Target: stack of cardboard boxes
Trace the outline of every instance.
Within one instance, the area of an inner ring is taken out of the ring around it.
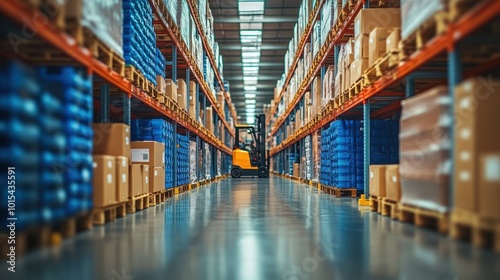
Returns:
[[[205,117],[205,128],[206,128],[212,133],[214,133],[214,128],[213,115],[213,111],[212,107],[208,107],[206,108]]]
[[[135,196],[147,193],[154,193],[165,189],[165,172],[164,168],[165,164],[165,151],[164,144],[153,141],[136,141],[131,143],[131,157],[132,167],[131,171],[132,177],[132,182],[131,186],[132,196]]]
[[[186,82],[182,79],[178,79],[177,82],[177,95],[176,99],[179,107],[179,109],[186,111],[187,111],[187,89]]]
[[[370,194],[379,198],[384,198],[394,202],[399,202],[401,197],[401,187],[399,175],[399,165],[370,165],[370,169],[369,188]]]
[[[400,172],[402,187],[402,203],[439,212],[447,212],[449,207],[448,198],[451,168],[450,154],[451,144],[449,131],[452,121],[450,112],[451,102],[448,89],[442,85],[426,92],[402,101],[402,112],[400,124]]]
[[[334,66],[329,66],[325,74],[323,82],[323,92],[321,104],[322,104],[321,108],[325,107],[330,101],[334,99],[334,92],[335,70]]]
[[[94,137],[94,157],[93,161],[94,165],[93,191],[93,203],[94,207],[104,207],[115,204],[125,202],[129,197],[129,182],[130,142],[130,130],[129,125],[113,123],[93,123]]]
[[[189,112],[190,116],[194,119],[196,119],[196,111],[197,93],[197,86],[196,82],[192,81],[190,81],[189,103]]]
[[[165,81],[166,87],[166,95],[175,102],[177,103],[177,86],[174,81],[170,79],[166,79]]]
[[[455,90],[455,102],[454,106],[455,120],[455,170],[454,175],[455,191],[454,200],[455,214],[466,212],[473,213],[482,218],[489,219],[498,224],[500,223],[500,208],[497,199],[500,195],[500,132],[497,120],[500,118],[500,80],[480,76],[466,81],[457,86]]]

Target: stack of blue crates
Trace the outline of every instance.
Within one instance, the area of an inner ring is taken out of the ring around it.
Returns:
[[[295,153],[289,153],[289,170],[288,174],[291,175],[293,175],[293,166],[295,162],[296,164],[296,157]]]
[[[361,191],[364,189],[364,155],[363,132],[363,125],[362,121],[356,120],[338,120],[330,124],[332,125],[322,131],[321,144],[321,163],[320,182],[323,184],[340,188],[355,188]],[[398,139],[399,129],[399,122],[391,120],[371,120],[370,139],[370,164],[397,164],[399,161],[399,143]]]
[[[165,78],[166,60],[166,59],[159,48],[156,48],[155,65],[155,74],[163,77],[164,78]]]
[[[133,66],[143,74],[147,80],[151,81],[156,86],[155,63],[156,63],[156,35],[154,30],[152,9],[148,1],[138,0],[122,0],[123,14],[123,50],[125,63]]]
[[[163,119],[135,119],[131,121],[131,137],[132,141],[154,141],[162,143],[165,145],[165,189],[173,188],[173,160],[174,148],[173,144],[174,130],[173,124]]]
[[[65,197],[62,189],[53,184],[58,183],[59,179],[46,175],[41,177],[47,180],[41,188],[47,190],[47,194],[43,198],[44,203],[54,203],[50,212],[44,211],[44,219],[52,220],[61,217],[58,208],[61,201],[66,201],[66,216],[69,216],[88,211],[92,208],[92,174],[93,164],[92,157],[93,143],[92,116],[93,112],[92,85],[91,77],[86,74],[84,70],[70,66],[68,67],[42,67],[38,69],[39,77],[44,87],[45,99],[42,106],[49,107],[43,110],[47,119],[43,127],[44,131],[50,130],[53,137],[43,141],[42,147],[48,149],[48,153],[43,153],[45,161],[42,168],[50,166],[57,172],[56,177],[63,173],[66,192]],[[61,135],[60,124],[55,117],[62,117],[62,124],[64,128],[65,140],[59,140]],[[66,147],[65,160],[61,166],[60,158],[64,143]],[[49,105],[48,102],[58,102],[61,106],[55,104]]]
[[[0,165],[2,177],[4,181],[0,197],[0,216],[3,221],[12,216],[8,215],[8,196],[15,195],[15,204],[16,230],[21,230],[35,226],[40,223],[40,194],[39,181],[40,147],[41,131],[38,123],[39,113],[37,101],[40,91],[40,87],[37,81],[35,72],[28,67],[17,62],[10,61],[0,64],[0,83],[2,91],[0,95]],[[8,174],[8,167],[13,167],[14,174]],[[14,177],[7,178],[14,175],[15,179],[15,184],[7,183]],[[15,186],[15,192],[7,192],[14,190],[8,186]]]
[[[190,160],[189,151],[189,138],[185,135],[177,134],[177,138],[178,146],[176,150],[177,160],[177,185],[184,185],[189,183],[189,168],[190,168],[189,164]]]

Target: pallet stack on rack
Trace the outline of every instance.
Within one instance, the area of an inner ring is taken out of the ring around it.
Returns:
[[[320,158],[320,183],[328,185],[321,190],[332,194],[331,185],[347,182],[344,175],[348,175],[373,203],[373,210],[421,226],[436,226],[437,230],[450,233],[455,238],[471,237],[475,245],[488,245],[499,248],[498,232],[499,218],[491,213],[499,213],[498,207],[487,198],[493,196],[491,187],[499,181],[487,174],[486,167],[499,173],[496,162],[500,149],[489,140],[498,138],[490,120],[497,118],[490,109],[497,105],[493,93],[497,92],[494,74],[498,67],[498,44],[487,40],[476,40],[496,35],[496,19],[500,13],[500,2],[487,0],[421,1],[319,1],[320,9],[324,15],[331,12],[331,4],[343,4],[336,23],[327,31],[317,31],[317,25],[326,23],[316,18],[300,40],[312,43],[313,62],[304,79],[297,81],[298,62],[304,57],[302,49],[289,49],[285,59],[285,72],[268,114],[272,142],[276,143],[271,152],[273,165],[278,173],[293,174],[293,162],[289,156],[302,153],[308,136],[321,132],[320,156],[312,159]],[[333,133],[335,126],[345,118],[357,119],[359,132],[348,136],[348,145],[359,148],[341,150],[341,165],[335,152],[343,138]],[[296,120],[296,111],[303,111],[308,98],[312,99],[312,117],[301,127],[290,129]],[[397,125],[379,126],[375,120],[393,120],[396,124],[401,119],[399,142]],[[432,90],[441,96],[418,105],[418,101],[433,95],[429,88],[446,85]],[[476,100],[481,90],[490,98]],[[414,103],[418,108],[414,111],[407,107]],[[359,205],[366,205],[366,200],[362,198]],[[347,170],[353,163],[356,168]],[[463,113],[473,107],[469,114]]]
[[[47,23],[42,25],[35,20],[47,17],[47,1],[8,1],[0,1],[2,32],[20,33],[23,28],[37,30],[34,40],[28,40],[17,48],[5,45],[1,51],[10,60],[0,68],[2,88],[8,91],[1,96],[3,107],[0,125],[3,129],[0,162],[3,167],[15,166],[17,209],[18,253],[36,246],[49,244],[49,237],[58,234],[66,238],[75,234],[77,230],[91,228],[93,224],[102,224],[164,201],[165,195],[159,197],[150,195],[160,192],[171,195],[188,190],[174,191],[174,165],[180,168],[180,182],[187,184],[189,179],[188,151],[178,165],[174,146],[176,131],[182,131],[183,135],[196,140],[198,150],[206,149],[199,157],[200,165],[210,176],[229,173],[228,165],[210,165],[213,157],[218,162],[230,162],[231,148],[217,141],[213,133],[201,127],[172,106],[157,102],[154,95],[157,76],[194,82],[189,91],[196,118],[199,114],[196,110],[214,104],[215,82],[223,89],[224,85],[220,75],[222,63],[221,55],[208,61],[213,75],[210,80],[205,80],[188,51],[190,37],[198,38],[199,42],[208,41],[203,30],[196,28],[195,12],[183,0],[184,12],[190,22],[189,37],[182,38],[177,25],[178,1],[142,1],[128,0],[98,3],[94,1],[52,1],[55,18],[49,15]],[[222,121],[227,142],[231,144],[233,132],[228,122],[236,114],[225,91],[227,97],[222,109],[213,111],[211,126]],[[198,53],[210,53],[215,43],[200,45]],[[161,12],[168,11],[176,15],[167,22]],[[3,253],[5,236],[0,234]],[[173,59],[167,63],[165,54],[171,55]],[[131,154],[131,142],[138,151]],[[177,97],[177,87],[174,82],[175,89],[170,92]],[[126,72],[124,58],[131,67]],[[177,76],[178,72],[184,73],[186,78]],[[181,96],[187,100],[187,84],[186,93]],[[214,176],[217,180],[225,176]],[[201,115],[203,124],[206,116]]]

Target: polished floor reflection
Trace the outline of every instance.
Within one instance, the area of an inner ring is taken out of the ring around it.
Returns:
[[[368,211],[360,211],[354,198],[336,198],[319,192],[315,189],[273,176],[270,180],[258,179],[229,179],[212,184],[171,199],[160,205],[83,233],[72,239],[64,241],[62,246],[34,252],[22,258],[17,265],[15,274],[7,272],[5,262],[1,264],[0,279],[111,279],[115,280],[180,279],[294,279],[500,279],[500,257],[489,251],[476,249],[465,243],[455,242],[428,230],[417,229],[410,225],[396,222]]]

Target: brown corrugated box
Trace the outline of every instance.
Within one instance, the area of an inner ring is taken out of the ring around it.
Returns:
[[[350,75],[349,77],[350,81],[350,85],[353,85],[357,80],[361,78],[361,77],[368,68],[368,60],[366,59],[355,59],[353,63],[350,66]]]
[[[192,105],[196,104],[197,100],[197,86],[196,82],[192,81],[190,81],[190,98],[189,104]]]
[[[386,27],[377,27],[371,32],[369,36],[368,53],[368,57],[369,61],[368,65],[371,66],[374,64],[377,59],[384,56],[386,52],[386,47],[387,39],[394,30],[394,28]]]
[[[401,27],[401,16],[399,8],[372,8],[368,9],[361,9],[354,21],[355,29],[355,38],[360,34],[364,34],[368,35],[374,28],[379,27]]]
[[[369,35],[361,34],[355,38],[354,43],[354,60],[358,60],[362,58],[364,59],[368,59],[369,57],[370,39]]]
[[[186,82],[182,79],[178,79],[177,82],[177,102],[180,109],[187,110],[187,89]]]
[[[498,222],[500,219],[500,205],[497,200],[500,196],[500,152],[496,152],[494,153],[483,153],[480,159],[479,189],[480,187],[479,206],[479,212],[482,217],[494,219]]]
[[[386,187],[385,182],[386,174],[385,176],[386,166],[384,165],[370,165],[369,184],[370,195],[374,195],[378,197],[385,197],[386,195]]]
[[[166,93],[169,98],[170,98],[175,102],[177,102],[177,86],[174,81],[170,80],[172,79],[167,79],[165,80],[166,84]]]
[[[196,105],[194,104],[190,104],[189,107],[189,115],[194,119],[196,119]]]
[[[399,50],[399,42],[401,39],[401,29],[399,28],[395,28],[386,39],[386,52],[396,51]]]
[[[152,179],[150,176],[149,171],[151,168],[147,165],[143,165],[142,163],[141,167],[142,181],[142,186],[141,193],[139,194],[144,194],[149,192],[149,185],[153,183],[151,181]]]
[[[128,125],[116,123],[95,123],[92,125],[94,133],[93,154],[98,155],[124,156],[128,158],[131,156],[130,152],[130,129]]]
[[[300,164],[298,163],[294,163],[293,166],[293,176],[295,177],[299,177],[300,175]]]
[[[130,167],[130,171],[129,176],[130,174],[129,187],[129,197],[133,197],[137,196],[141,194],[143,189],[143,184],[142,165],[140,164],[131,164]]]
[[[456,120],[455,133],[455,207],[465,210],[477,212],[480,205],[493,205],[497,203],[494,198],[490,192],[491,201],[495,201],[491,204],[487,199],[489,195],[483,195],[484,188],[480,183],[480,179],[484,182],[485,175],[480,172],[487,173],[487,169],[491,166],[485,165],[481,166],[480,160],[487,154],[500,153],[500,131],[498,121],[500,117],[500,81],[482,77],[468,79],[455,88],[455,122]],[[480,203],[478,196],[487,200]],[[481,211],[482,214],[487,214],[488,211]]]
[[[157,75],[156,78],[157,85],[157,89],[159,92],[160,93],[166,93],[166,84],[165,80],[162,75]]]
[[[131,162],[134,163],[146,164],[150,166],[164,166],[165,162],[164,163],[165,153],[164,144],[158,142],[152,141],[135,141],[131,143],[132,150],[131,148],[132,155]]]
[[[152,188],[150,184],[150,192],[157,192],[162,190],[165,189],[165,171],[164,167],[156,167],[153,169],[151,169],[150,173],[153,177],[155,179],[151,181],[154,183],[153,186]]]
[[[116,202],[123,202],[128,200],[129,194],[129,186],[130,182],[129,177],[129,159],[126,157],[116,157],[116,180],[117,184],[116,193]]]
[[[385,180],[386,188],[386,198],[393,201],[399,202],[401,197],[401,187],[399,175],[399,165],[387,165],[386,168]]]
[[[213,133],[213,112],[212,107],[207,107],[206,110],[205,122],[205,126],[209,131]]]
[[[116,182],[115,157],[108,155],[94,155],[93,160],[93,207],[103,207],[117,203],[116,202]]]

